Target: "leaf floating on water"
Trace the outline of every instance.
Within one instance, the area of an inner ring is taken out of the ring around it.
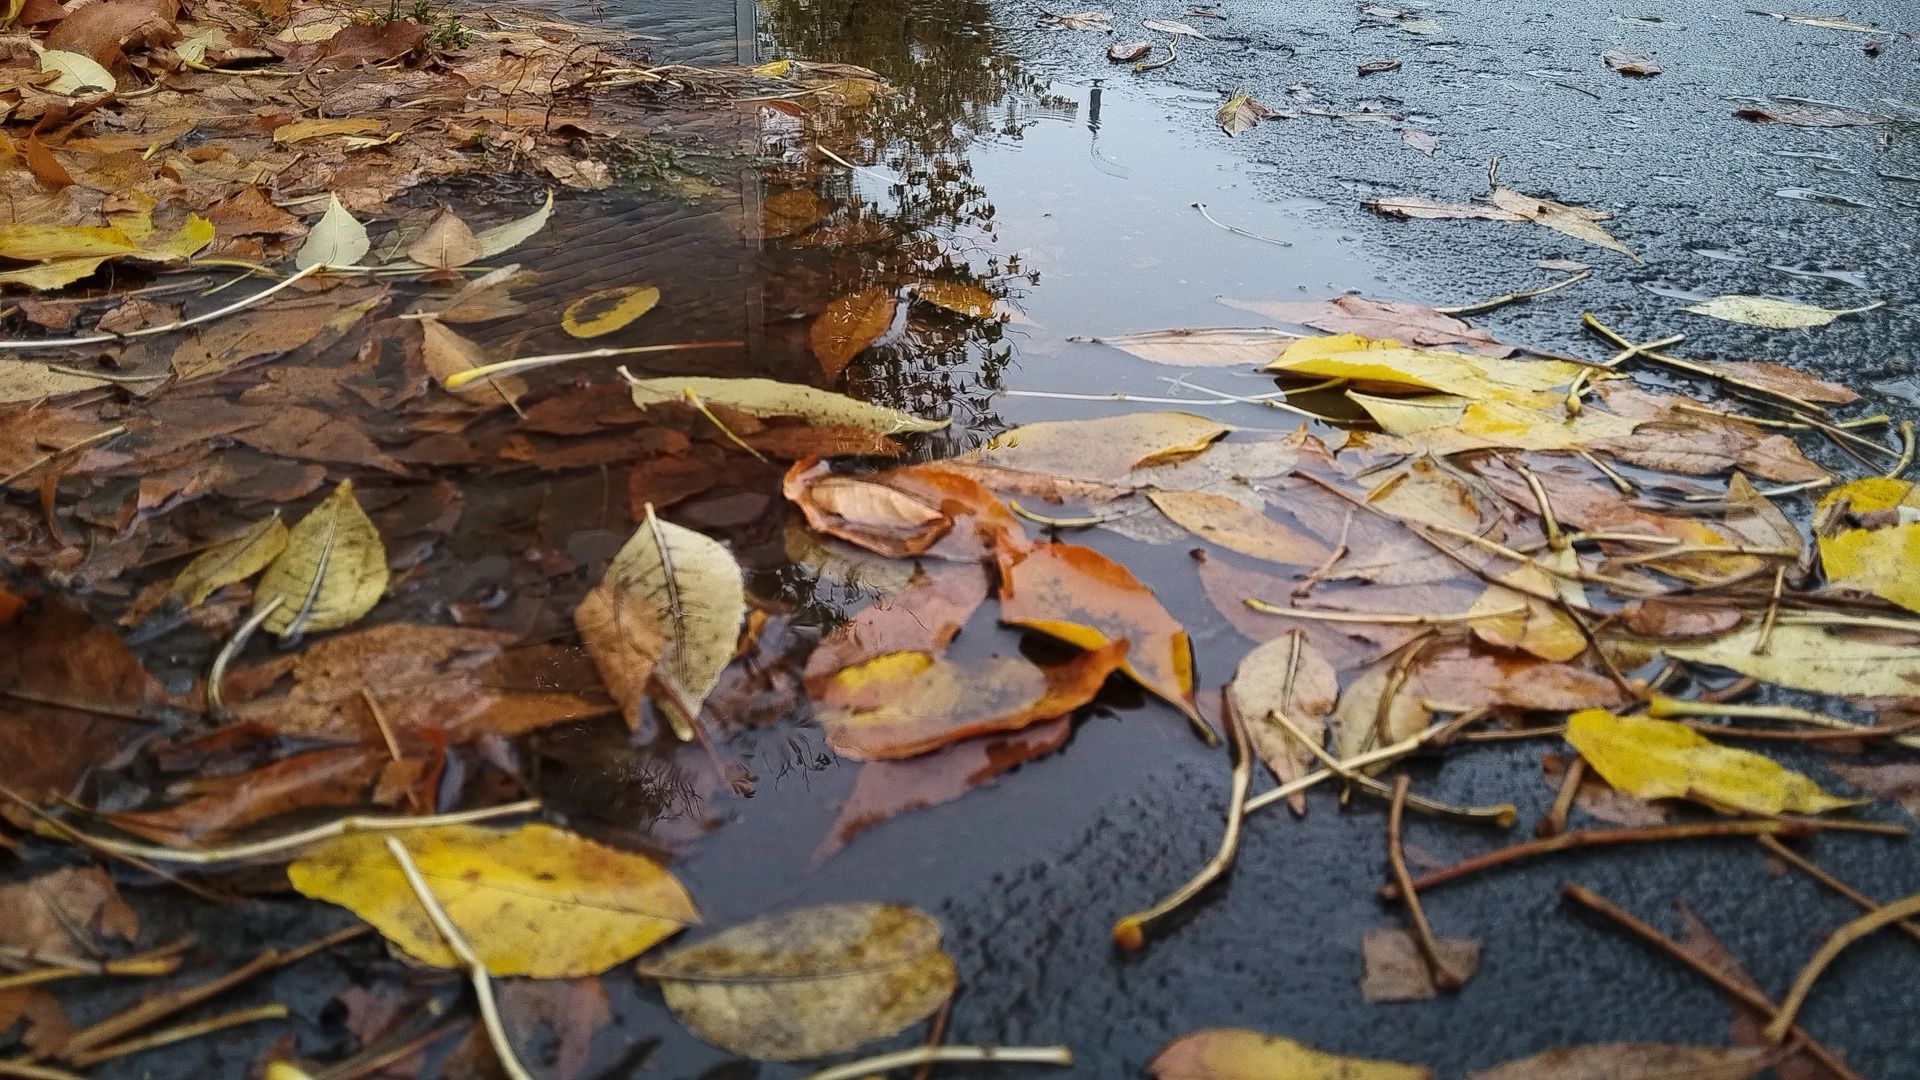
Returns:
[[[1648,77],[1660,74],[1663,70],[1657,62],[1649,57],[1624,50],[1615,49],[1604,52],[1602,58],[1607,67],[1628,76]]]
[[[985,487],[965,474],[936,465],[908,466],[868,475],[836,475],[818,461],[800,461],[789,471],[783,483],[783,493],[803,511],[811,528],[895,559],[923,555],[958,562],[982,562],[1002,547],[1024,545],[1024,534],[1018,522]]]
[[[1639,716],[1617,716],[1603,709],[1588,709],[1574,713],[1567,721],[1566,738],[1601,777],[1617,789],[1641,798],[1687,798],[1717,808],[1774,817],[1782,813],[1816,813],[1857,805],[1867,800],[1832,797],[1805,776],[1787,770],[1763,755],[1717,744],[1682,724]]]
[[[420,265],[435,269],[450,270],[465,266],[481,257],[480,245],[468,225],[457,215],[450,210],[441,210],[407,249],[407,256]]]
[[[1080,654],[1061,664],[1041,666],[1019,657],[994,657],[981,662],[954,662],[923,652],[895,652],[840,671],[823,687],[816,712],[834,751],[862,761],[904,758],[926,753],[966,738],[1019,729],[1068,714],[1092,700],[1106,680],[1125,661],[1127,642],[1118,641]]]
[[[1325,546],[1226,496],[1198,491],[1150,491],[1147,499],[1170,519],[1197,536],[1227,549],[1267,561],[1298,566],[1317,566],[1330,554]]]
[[[865,403],[839,394],[802,385],[766,379],[681,376],[640,379],[627,377],[635,406],[642,409],[661,404],[684,402],[687,390],[709,405],[720,405],[760,417],[787,416],[799,417],[820,425],[853,427],[884,434],[938,431],[948,426],[949,421],[927,421],[894,409]]]
[[[1150,31],[1167,34],[1176,37],[1184,36],[1202,39],[1209,39],[1207,35],[1182,22],[1157,18],[1155,19],[1141,19],[1141,25]]]
[[[987,318],[995,313],[996,297],[979,286],[957,282],[937,281],[919,281],[912,286],[912,294],[917,299],[952,312],[974,318]]]
[[[734,654],[747,613],[742,569],[725,546],[699,533],[658,519],[649,503],[639,528],[611,561],[603,578],[575,610],[575,623],[612,696],[621,704],[630,726],[638,726],[640,702],[651,697],[655,686],[666,687],[657,703],[681,739],[691,739],[700,708]]]
[[[1200,455],[1234,429],[1230,426],[1189,412],[1142,412],[1087,420],[1035,422],[1005,431],[960,461],[1012,481],[1015,474],[1030,478],[1036,491],[1053,485],[1049,481],[1076,481],[1113,487],[1131,486],[1134,471],[1177,463]],[[1071,488],[1071,483],[1056,485]]]
[[[832,300],[809,327],[809,344],[828,381],[834,380],[855,357],[880,338],[892,325],[898,305],[897,297],[890,288],[876,287]]]
[[[520,245],[542,230],[550,218],[553,210],[553,193],[549,189],[543,206],[527,216],[482,231],[474,236],[482,258],[493,258]]]
[[[1734,111],[1733,117],[1758,123],[1776,123],[1812,128],[1879,125],[1889,123],[1888,117],[1835,106],[1800,104],[1773,104],[1763,107],[1744,107]]]
[[[1308,326],[1329,334],[1347,334],[1421,347],[1459,345],[1488,356],[1509,357],[1516,349],[1498,342],[1487,333],[1456,317],[1430,308],[1400,301],[1378,300],[1356,294],[1346,294],[1323,301],[1252,301],[1220,297],[1219,302],[1231,308],[1255,312],[1278,321]]]
[[[297,632],[333,630],[353,623],[373,608],[383,596],[389,580],[386,551],[379,533],[354,496],[351,481],[342,481],[332,494],[297,523],[288,534],[284,550],[268,566],[253,594],[256,611],[277,600],[279,604],[261,624],[268,631],[283,638]]]
[[[660,290],[652,286],[628,286],[594,292],[571,302],[562,313],[561,326],[566,333],[575,338],[595,338],[620,330],[652,310],[660,300]]]
[[[1800,329],[1827,325],[1840,316],[1865,312],[1880,307],[1878,303],[1850,309],[1831,309],[1755,296],[1741,295],[1724,295],[1684,308],[1687,312],[1732,322],[1772,329]]]
[[[418,320],[422,334],[422,361],[430,376],[445,389],[451,377],[487,365],[492,360],[477,343],[446,326],[439,318],[427,317]],[[527,385],[524,379],[513,375],[496,375],[448,392],[470,401],[492,404],[514,404],[526,393]]]
[[[276,559],[288,544],[289,531],[277,512],[251,525],[246,532],[201,554],[185,567],[175,579],[172,589],[190,607],[199,605],[208,595],[227,585],[243,581],[264,569]]]
[[[1184,367],[1234,367],[1263,364],[1272,360],[1299,335],[1268,327],[1184,329],[1183,328],[1099,337],[1069,339],[1112,347],[1151,362]]]
[[[940,947],[940,925],[927,915],[906,906],[852,903],[805,908],[748,922],[638,967],[642,977],[658,980],[672,1015],[701,1039],[732,1053],[780,1062],[837,1054],[894,1034],[930,1014],[952,994],[957,982],[954,962]]]
[[[1333,667],[1306,640],[1304,634],[1294,630],[1254,648],[1241,662],[1224,694],[1241,721],[1257,755],[1281,784],[1302,777],[1316,765],[1317,757],[1271,716],[1280,714],[1318,744],[1324,740],[1328,718],[1338,698],[1338,680]],[[1305,792],[1296,793],[1289,801],[1296,815],[1305,811]]]
[[[1231,98],[1216,112],[1216,121],[1226,134],[1232,137],[1251,129],[1261,121],[1277,115],[1273,110],[1255,101],[1249,95],[1242,93]]]
[[[1291,1040],[1246,1029],[1214,1028],[1188,1033],[1169,1042],[1147,1065],[1147,1074],[1155,1080],[1433,1080],[1430,1069],[1385,1061],[1343,1057],[1325,1053]]]
[[[1920,493],[1909,482],[1888,478],[1868,478],[1845,484],[1821,498],[1817,508],[1817,539],[1823,572],[1833,586],[1862,590],[1914,611],[1920,611]]]
[[[491,975],[545,978],[593,976],[648,949],[701,917],[675,876],[648,857],[611,848],[536,822],[507,832],[461,824],[403,831],[398,834],[456,926],[463,932]],[[370,832],[343,836],[315,845],[287,868],[288,878],[301,894],[352,909],[412,958],[438,967],[460,967],[384,845],[386,833]]]
[[[948,645],[983,602],[993,586],[983,564],[933,566],[915,571],[914,577],[894,595],[882,597],[827,634],[809,655],[802,675],[809,694],[818,699],[834,674],[851,666],[892,653],[907,652],[938,653]]]
[[[1760,1047],[1694,1047],[1663,1044],[1622,1042],[1552,1050],[1469,1074],[1466,1080],[1680,1080],[1746,1080],[1769,1066],[1770,1048]]]
[[[309,232],[306,240],[295,256],[296,266],[304,270],[315,266],[344,267],[356,265],[370,251],[371,243],[366,227],[351,214],[340,201],[337,194],[329,194],[329,208]]]

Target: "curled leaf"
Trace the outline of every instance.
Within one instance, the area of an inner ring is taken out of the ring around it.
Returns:
[[[389,578],[385,547],[378,532],[355,498],[350,481],[342,481],[335,490],[290,530],[283,550],[267,567],[254,593],[256,611],[277,600],[279,605],[264,619],[263,628],[283,638],[297,632],[330,630],[349,625],[371,610],[385,592]]]
[[[841,475],[814,460],[803,460],[789,470],[782,487],[787,497],[802,509],[811,528],[895,559],[919,555],[960,562],[978,562],[990,558],[996,549],[1025,543],[1020,524],[984,486],[962,473],[936,465],[908,466],[865,475]]]

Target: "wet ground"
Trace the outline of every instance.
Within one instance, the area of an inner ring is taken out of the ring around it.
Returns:
[[[860,169],[826,164],[769,112],[660,139],[683,157],[646,159],[631,192],[575,199],[529,260],[547,282],[524,298],[538,310],[637,273],[663,289],[661,309],[610,344],[740,337],[745,350],[651,368],[809,379],[804,320],[829,296],[924,273],[984,283],[1020,314],[1006,324],[909,323],[847,373],[847,388],[957,422],[947,450],[1020,423],[1137,408],[1048,395],[1190,396],[1161,369],[1069,336],[1262,322],[1215,299],[1315,299],[1349,290],[1428,303],[1461,304],[1554,280],[1536,259],[1594,263],[1592,281],[1479,320],[1501,338],[1598,358],[1577,317],[1589,310],[1636,338],[1686,331],[1691,356],[1780,360],[1872,390],[1901,415],[1920,404],[1919,323],[1902,307],[1920,278],[1920,127],[1807,130],[1733,120],[1741,100],[1783,94],[1920,118],[1920,45],[1895,37],[1869,57],[1862,35],[1780,22],[1707,2],[1618,9],[1579,0],[1523,14],[1479,2],[1419,11],[1428,34],[1346,4],[1223,5],[1219,21],[1131,3],[1110,8],[1125,40],[1142,16],[1182,18],[1212,38],[1183,41],[1177,64],[1141,76],[1105,61],[1105,35],[1036,29],[1026,7],[955,0],[820,0],[742,11],[689,2],[605,9],[605,17],[664,39],[659,55],[692,64],[802,56],[872,66],[901,90],[831,150]],[[1560,904],[1558,885],[1577,880],[1670,930],[1669,903],[1684,898],[1776,993],[1849,906],[1742,845],[1566,857],[1436,891],[1428,909],[1443,933],[1487,939],[1481,970],[1458,996],[1416,1005],[1366,1005],[1358,995],[1360,935],[1398,919],[1374,900],[1383,862],[1381,807],[1318,799],[1304,822],[1275,811],[1253,818],[1233,876],[1141,956],[1116,956],[1109,924],[1185,879],[1216,845],[1227,761],[1197,744],[1173,712],[1112,689],[1061,751],[961,800],[880,825],[816,868],[813,856],[854,779],[808,728],[782,723],[737,734],[733,744],[762,779],[752,800],[686,803],[604,724],[545,735],[530,756],[551,803],[581,830],[683,851],[675,869],[717,927],[797,904],[866,898],[914,903],[942,917],[963,978],[949,1037],[953,1042],[1069,1043],[1078,1077],[1130,1077],[1170,1037],[1206,1026],[1251,1026],[1338,1052],[1429,1064],[1444,1078],[1551,1047],[1612,1039],[1721,1043],[1729,1014],[1716,991]],[[468,490],[471,537],[396,600],[411,618],[493,598],[529,579],[496,538],[591,565],[629,529],[601,471],[540,473],[542,512],[529,524],[520,480]],[[1806,1010],[1805,1023],[1870,1078],[1920,1077],[1914,944],[1894,938],[1842,958]],[[862,594],[785,566],[783,505],[745,481],[677,506],[676,520],[726,536],[800,628],[823,626]],[[682,1032],[651,990],[618,973],[606,980],[618,1020],[595,1040],[597,1076],[787,1078],[803,1070],[734,1062]],[[1644,265],[1542,230],[1488,222],[1392,222],[1361,210],[1361,200],[1400,193],[1461,202],[1483,190],[1492,157],[1511,188],[1616,213],[1610,227]],[[1081,535],[1136,570],[1195,637],[1200,685],[1217,688],[1249,645],[1195,589],[1185,549]],[[1478,748],[1417,772],[1424,791],[1463,801],[1514,800],[1529,823],[1552,799],[1531,746]],[[323,1004],[380,953],[365,941],[251,993],[296,1004],[302,1053],[342,1046],[341,1017]],[[1756,331],[1678,313],[1688,297],[1761,292],[1828,306],[1890,305],[1808,334]],[[812,189],[846,222],[876,222],[873,242],[818,248],[740,236],[773,193]],[[1884,898],[1920,890],[1910,845],[1838,834],[1808,848],[1833,872]],[[258,901],[224,912],[180,911],[199,931],[244,925],[234,943],[288,942],[320,931],[307,904]],[[270,1039],[244,1033],[107,1075],[239,1075]],[[1229,94],[1371,117],[1275,119],[1229,141],[1211,115]],[[1410,842],[1439,863],[1503,842],[1467,827],[1419,821]],[[1612,46],[1656,56],[1666,73],[1631,81],[1599,63]],[[490,330],[536,353],[565,346],[549,319]],[[1852,6],[1852,19],[1920,31],[1911,11],[1890,1]],[[1210,370],[1192,381],[1238,393],[1266,383]],[[1279,413],[1210,409],[1248,427],[1276,426]],[[1216,229],[1191,204],[1288,246]],[[1401,70],[1358,79],[1355,63],[1400,58]],[[1408,126],[1435,136],[1432,157],[1405,142]],[[696,173],[715,193],[682,200]],[[509,599],[494,624],[524,625]]]

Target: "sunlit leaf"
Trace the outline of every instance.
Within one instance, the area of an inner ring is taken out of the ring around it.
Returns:
[[[1423,1067],[1329,1054],[1291,1040],[1246,1029],[1216,1028],[1197,1031],[1179,1037],[1165,1045],[1145,1067],[1152,1080],[1432,1080],[1433,1072]]]
[[[853,903],[804,908],[758,919],[639,966],[641,976],[658,980],[673,1016],[703,1040],[736,1054],[779,1061],[799,1060],[842,1052],[896,1033],[933,1012],[952,994],[957,982],[954,961],[941,949],[939,924],[916,909],[895,905]]]
[[[1823,497],[1818,505],[1820,528],[1817,539],[1822,567],[1829,582],[1836,587],[1857,589],[1879,596],[1910,610],[1920,611],[1920,495],[1909,482],[1886,478],[1866,478],[1840,486]]]
[[[1316,756],[1272,717],[1278,713],[1318,744],[1324,737],[1338,694],[1338,678],[1329,662],[1307,642],[1303,632],[1294,631],[1258,646],[1243,658],[1225,692],[1228,704],[1235,710],[1258,756],[1281,783],[1299,778],[1315,766]],[[1298,793],[1289,801],[1295,813],[1305,812],[1305,792]]]
[[[725,546],[699,533],[659,519],[648,504],[643,522],[609,565],[602,580],[575,611],[575,623],[611,694],[620,702],[630,724],[638,724],[638,703],[652,696],[655,684],[665,688],[655,700],[682,739],[692,739],[699,710],[735,651],[747,613],[742,570]]]
[[[337,194],[330,194],[328,209],[310,231],[306,240],[295,256],[296,265],[302,269],[318,266],[343,267],[357,265],[372,247],[365,225],[356,219],[341,203]]]
[[[1437,391],[1474,400],[1521,396],[1565,387],[1582,370],[1576,365],[1552,360],[1508,360],[1435,349],[1416,349],[1348,334],[1298,340],[1266,367],[1267,371],[1303,376],[1349,379],[1363,388],[1375,387],[1406,391]]]
[[[571,302],[562,313],[561,326],[566,333],[577,338],[595,338],[620,330],[653,309],[659,301],[661,290],[652,286],[629,286],[598,291]]]
[[[1263,364],[1272,360],[1299,335],[1272,328],[1258,327],[1189,329],[1185,328],[1078,339],[1115,348],[1150,362],[1187,367],[1234,367]]]
[[[1566,739],[1612,787],[1642,798],[1687,798],[1718,808],[1769,816],[1786,812],[1815,813],[1861,804],[1864,800],[1842,799],[1827,794],[1808,778],[1788,770],[1762,755],[1715,743],[1682,724],[1640,716],[1617,716],[1602,708],[1576,711],[1567,721]]]
[[[1801,329],[1827,325],[1840,316],[1864,312],[1881,306],[1876,304],[1844,309],[1829,309],[1799,303],[1749,295],[1723,295],[1686,307],[1685,311],[1726,321],[1773,329]]]
[[[1469,1074],[1466,1080],[1680,1080],[1746,1080],[1768,1067],[1773,1052],[1767,1047],[1695,1047],[1650,1043],[1610,1043],[1551,1050]]]
[[[898,305],[897,297],[890,288],[876,287],[861,292],[836,298],[816,317],[809,330],[809,344],[827,379],[831,382],[861,352],[876,341],[892,324]]]
[[[290,534],[279,514],[275,513],[255,523],[244,533],[201,554],[186,566],[174,580],[172,591],[182,597],[188,606],[198,605],[219,588],[248,579],[271,564],[287,546]]]
[[[853,427],[885,434],[938,431],[948,426],[948,421],[928,421],[891,408],[869,404],[839,394],[802,385],[757,378],[674,376],[628,380],[634,405],[643,409],[663,403],[684,402],[687,390],[708,404],[716,404],[757,416],[798,416],[818,424]]]
[[[270,632],[283,637],[298,631],[325,631],[349,625],[371,610],[385,593],[389,578],[385,547],[376,528],[357,502],[350,481],[342,481],[331,495],[300,520],[288,533],[285,549],[269,564],[254,592],[255,609],[279,602],[261,625]]]
[[[647,949],[700,918],[689,896],[674,876],[648,857],[611,848],[536,822],[506,831],[463,825],[442,825],[398,834],[434,894],[492,975],[555,978],[595,975]],[[314,846],[287,868],[288,879],[301,894],[350,908],[416,961],[440,967],[460,967],[377,832],[345,835]]]

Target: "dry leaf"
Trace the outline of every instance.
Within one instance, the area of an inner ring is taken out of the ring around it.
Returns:
[[[1359,992],[1368,1003],[1408,1002],[1428,1000],[1440,993],[1432,980],[1432,970],[1411,931],[1397,927],[1368,930],[1362,940],[1362,973]],[[1484,943],[1476,939],[1440,938],[1434,942],[1447,967],[1463,980],[1470,979],[1477,967]]]
[[[1024,545],[1024,535],[1019,523],[986,488],[965,474],[936,465],[908,466],[865,475],[838,475],[815,460],[802,460],[791,467],[782,485],[785,496],[803,511],[811,528],[894,559],[922,555],[958,562],[980,562],[992,557],[997,548]]]
[[[407,256],[423,266],[437,269],[450,270],[465,266],[481,257],[480,245],[471,230],[461,218],[450,210],[443,209],[431,220],[426,228],[407,248]],[[377,121],[373,130],[378,130]]]
[[[1469,609],[1471,631],[1478,639],[1502,648],[1520,650],[1550,661],[1569,661],[1586,652],[1587,640],[1579,624],[1559,605],[1540,598],[1555,593],[1556,581],[1542,569],[1529,563],[1499,576],[1497,581],[1520,587],[1516,589],[1492,583]]]
[[[303,270],[317,266],[344,267],[356,265],[370,250],[371,242],[365,225],[360,222],[342,205],[337,194],[330,194],[328,209],[319,221],[315,223],[295,257],[296,266]]]
[[[1477,329],[1457,317],[1427,307],[1399,301],[1378,300],[1355,294],[1346,294],[1323,301],[1254,301],[1220,298],[1225,306],[1255,312],[1282,322],[1307,326],[1331,334],[1343,334],[1419,347],[1460,346],[1490,357],[1507,357],[1517,350],[1494,340],[1486,331]]]

